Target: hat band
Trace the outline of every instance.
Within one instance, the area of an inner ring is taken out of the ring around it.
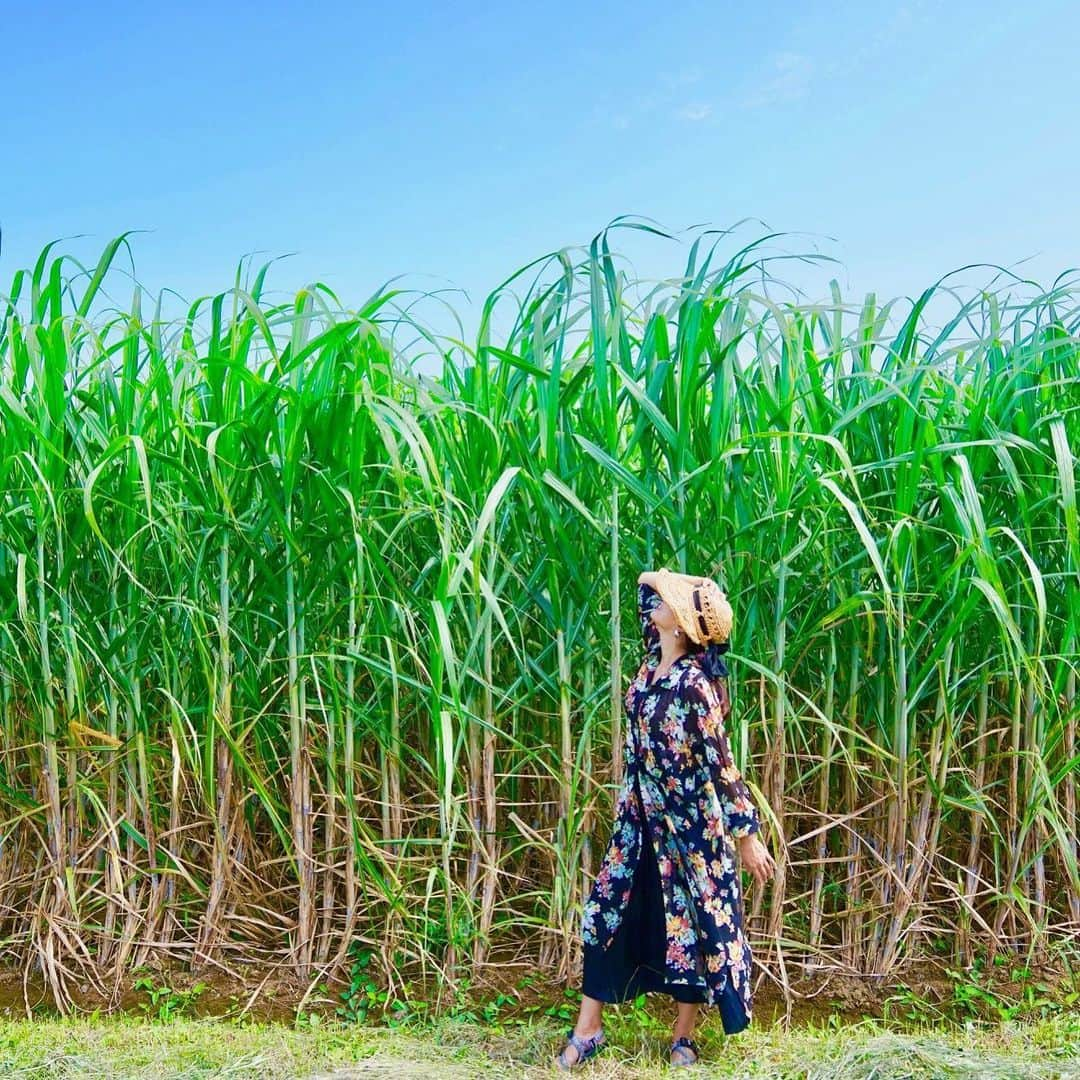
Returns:
[[[706,621],[703,614],[700,597],[700,588],[693,588],[693,597],[698,616],[698,622],[703,639],[707,640],[709,636]]]

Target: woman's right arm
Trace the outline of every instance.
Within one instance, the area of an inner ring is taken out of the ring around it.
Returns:
[[[695,586],[702,586],[708,579],[698,575],[692,575],[675,572],[670,572],[672,576],[685,579]],[[645,583],[655,587],[655,579],[658,571],[647,571],[640,572],[638,579],[638,584]]]
[[[705,584],[708,579],[699,575],[694,575],[675,573],[675,576],[687,580],[692,586],[699,587]]]

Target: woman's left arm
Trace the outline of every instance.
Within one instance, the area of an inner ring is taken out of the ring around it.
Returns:
[[[734,761],[723,720],[730,711],[730,704],[723,683],[702,676],[686,684],[690,700],[690,714],[696,723],[691,735],[696,737],[711,769],[714,783],[720,796],[726,830],[736,840],[760,831],[760,819],[745,782]]]
[[[726,832],[737,841],[741,859],[756,881],[762,885],[775,868],[775,861],[757,835],[760,830],[760,818],[743,777],[734,761],[724,722],[731,709],[725,685],[704,676],[687,684],[691,707],[690,714],[696,723],[689,736],[699,741],[719,794]]]

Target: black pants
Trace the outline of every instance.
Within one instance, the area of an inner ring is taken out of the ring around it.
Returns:
[[[647,829],[643,830],[641,849],[623,918],[606,948],[585,943],[581,992],[586,996],[609,1003],[631,999],[644,992],[663,992],[682,1003],[703,1003],[708,1000],[703,979],[699,986],[666,982],[666,962],[667,940],[663,896],[656,857]],[[724,1030],[729,1034],[742,1030],[748,1024],[740,997],[729,981],[719,1004]]]

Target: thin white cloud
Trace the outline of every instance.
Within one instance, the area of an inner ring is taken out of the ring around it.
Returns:
[[[685,67],[657,75],[653,86],[641,88],[645,91],[605,109],[600,103],[593,106],[592,113],[594,122],[605,124],[619,131],[625,131],[651,115],[658,116],[661,110],[671,109],[676,116],[691,121],[702,121],[712,113],[712,106],[706,103],[690,102],[676,109],[677,100],[688,92],[688,88],[703,80],[703,71],[697,67]]]
[[[686,67],[672,72],[662,73],[659,77],[659,81],[668,88],[677,88],[695,84],[701,81],[703,74],[701,67]]]
[[[788,105],[806,98],[815,88],[876,60],[887,50],[894,47],[898,37],[929,27],[927,11],[942,0],[902,0],[889,10],[875,14],[871,31],[861,37],[859,47],[843,51],[838,57],[825,56],[815,60],[808,54],[793,50],[778,51],[766,56],[756,78],[741,93],[738,87],[722,90],[711,67],[689,65],[656,72],[650,85],[634,98],[609,101],[606,107],[597,104],[593,110],[593,121],[622,132],[649,122],[661,122],[665,116],[689,123],[717,123],[732,107],[750,110]]]
[[[713,108],[711,104],[703,103],[688,103],[678,110],[678,115],[685,120],[692,122],[701,122],[707,120],[712,114]]]
[[[800,53],[785,52],[774,55],[769,74],[743,98],[741,103],[744,108],[759,108],[793,102],[805,97],[814,74],[814,65],[810,58]]]

